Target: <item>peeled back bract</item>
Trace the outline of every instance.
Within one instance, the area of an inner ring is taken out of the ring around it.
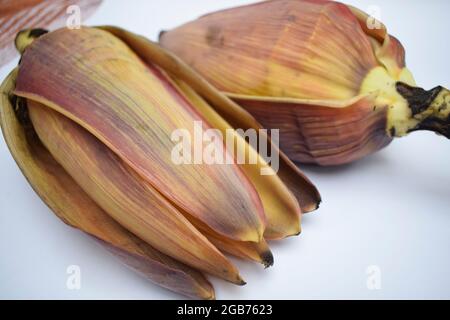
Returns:
[[[170,31],[161,33],[160,43],[178,55],[197,70],[208,80],[251,113],[264,127],[280,129],[280,146],[293,161],[326,165],[344,164],[359,159],[388,145],[394,137],[400,137],[414,130],[431,130],[449,137],[450,94],[447,89],[440,87],[427,91],[415,87],[414,79],[405,65],[405,52],[399,41],[388,33],[384,25],[356,8],[336,2],[317,0],[274,0],[212,13]]]

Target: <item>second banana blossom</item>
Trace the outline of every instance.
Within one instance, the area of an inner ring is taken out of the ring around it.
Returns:
[[[280,147],[294,161],[324,165],[339,165],[359,159],[388,145],[394,137],[400,137],[417,130],[430,130],[450,138],[450,91],[440,86],[428,91],[417,87],[410,71],[406,68],[404,48],[399,41],[388,33],[385,26],[357,8],[337,2],[325,0],[272,0],[212,13],[167,32],[161,32],[160,43],[183,59],[214,85],[250,112],[265,128],[280,128]]]
[[[4,137],[15,160],[36,192],[62,220],[96,238],[110,250],[123,258],[125,262],[158,284],[191,297],[214,298],[214,290],[202,274],[207,273],[237,284],[244,283],[237,269],[223,252],[271,265],[274,259],[265,240],[285,238],[299,233],[301,213],[315,210],[321,200],[318,191],[294,164],[281,152],[279,174],[261,175],[260,168],[271,169],[257,153],[258,164],[202,165],[178,166],[171,161],[171,151],[174,145],[170,133],[179,128],[191,128],[194,121],[201,121],[207,126],[224,132],[230,128],[259,129],[258,123],[245,111],[220,93],[177,58],[153,43],[139,36],[115,27],[82,28],[78,30],[61,29],[48,33],[40,29],[23,31],[16,37],[16,46],[22,55],[19,65],[4,82],[1,88],[0,118]],[[258,152],[235,132],[234,139],[248,155]]]

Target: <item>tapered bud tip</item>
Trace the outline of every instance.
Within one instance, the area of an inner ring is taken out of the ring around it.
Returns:
[[[188,296],[195,299],[212,300],[216,300],[216,297],[214,287],[207,281],[200,281],[202,282],[198,282],[196,287],[194,291],[193,292],[189,292]]]
[[[303,214],[310,213],[311,213],[319,209],[321,204],[322,204],[322,200],[321,195],[317,192],[316,192],[314,201],[312,201],[306,204],[303,204],[301,208]],[[300,163],[296,164],[299,165],[300,165]]]
[[[320,197],[316,203],[316,207],[315,210],[312,211],[314,211],[319,209],[322,202],[322,200]]]
[[[200,295],[203,299],[208,300],[216,300],[216,298],[214,290],[205,290],[202,295]]]
[[[37,38],[49,32],[47,30],[39,28],[35,28],[37,29],[25,29],[21,31],[16,35],[15,42],[15,46],[17,50],[20,54],[24,54],[23,53],[28,46]]]
[[[236,284],[240,286],[243,286],[247,284],[246,281],[243,280],[239,274],[238,276],[238,280],[237,278]]]
[[[274,258],[272,252],[268,250],[269,251],[266,251],[261,255],[262,261],[263,264],[266,269],[272,266],[273,266],[274,262]]]
[[[302,233],[302,229],[300,221],[297,225],[297,229],[295,233],[293,233],[294,236],[298,236]]]

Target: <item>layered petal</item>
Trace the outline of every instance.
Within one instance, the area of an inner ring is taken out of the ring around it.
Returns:
[[[386,135],[387,106],[376,107],[377,92],[342,101],[324,101],[316,100],[261,98],[245,96],[235,96],[236,101],[259,119],[265,128],[280,128],[283,137],[280,141],[280,147],[289,155],[293,161],[304,163],[312,163],[322,165],[336,165],[348,163],[357,160],[382,148],[391,142],[392,138]],[[269,108],[276,108],[277,112],[268,114]]]
[[[371,41],[375,54],[380,64],[385,67],[389,74],[394,78],[398,79],[401,72],[405,67],[405,51],[401,43],[394,37],[388,34],[386,26],[381,22],[370,16],[368,14],[357,8],[349,5],[349,8],[359,22],[361,28]],[[368,21],[377,26],[376,28],[368,28]]]

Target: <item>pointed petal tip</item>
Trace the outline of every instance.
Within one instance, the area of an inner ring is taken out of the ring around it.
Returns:
[[[315,210],[318,210],[320,207],[322,203],[322,200],[320,195],[319,194],[319,198],[316,204]]]
[[[295,231],[293,231],[289,234],[286,235],[285,238],[293,237],[297,237],[301,235],[302,232],[301,225],[298,225],[298,226]]]
[[[214,292],[212,292],[212,294],[206,299],[209,300],[216,300],[216,296]]]
[[[299,224],[299,228],[297,233],[293,235],[296,236],[300,236],[302,232],[301,224],[300,226]]]
[[[292,223],[288,225],[284,225],[282,229],[276,228],[272,230],[267,229],[265,234],[264,236],[266,240],[281,240],[294,236],[298,236],[301,232],[301,226],[300,221],[299,219],[296,223]]]
[[[243,280],[241,276],[238,274],[236,281],[234,283],[240,286],[243,286],[247,284],[247,282]]]
[[[268,251],[266,251],[261,255],[263,266],[264,264],[265,269],[269,268],[269,267],[273,266],[274,262],[274,258],[272,253],[269,249]]]
[[[304,206],[302,209],[302,214],[311,214],[318,210],[319,209],[322,202],[321,198],[320,200],[315,203],[313,203],[307,206]]]
[[[206,290],[205,288],[201,288],[201,291],[198,296],[203,299],[206,300],[216,300],[216,297],[215,292],[213,287],[211,286],[210,290]]]

